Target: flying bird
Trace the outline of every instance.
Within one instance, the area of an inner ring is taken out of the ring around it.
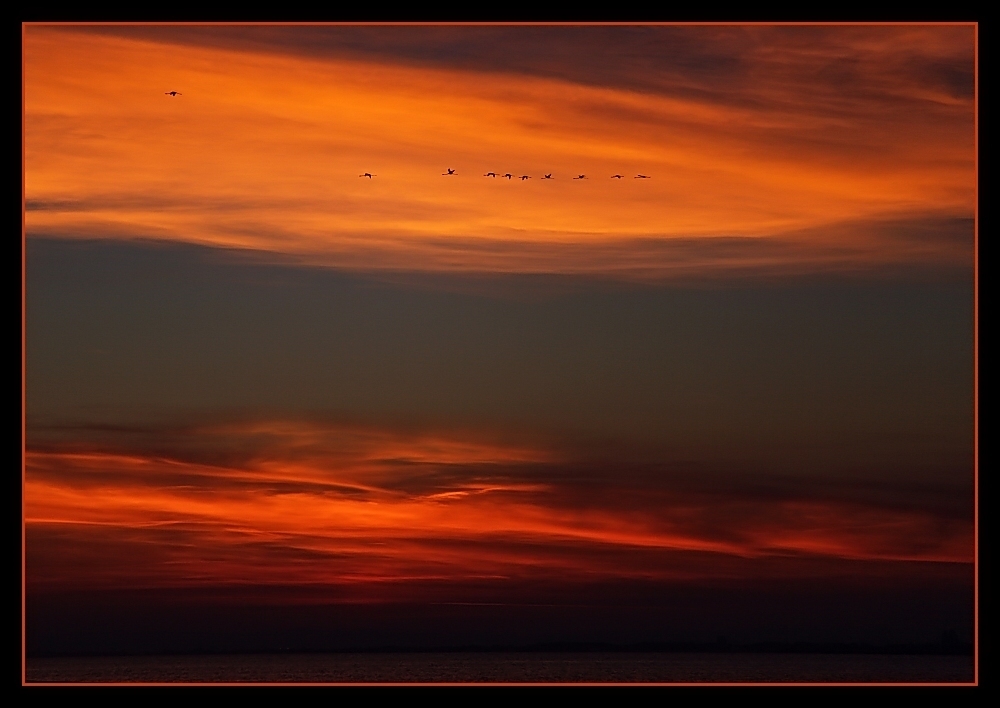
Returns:
[[[448,168],[446,173],[441,174],[445,176],[452,175],[456,174],[455,170],[450,168]]]
[[[641,174],[639,174],[634,177],[635,178],[649,179],[651,177]]]
[[[552,174],[550,173],[543,175],[542,179],[553,179]]]
[[[576,177],[572,178],[575,179],[586,179],[585,175],[583,174],[581,174]]]
[[[528,179],[532,178],[531,177],[527,175],[523,175],[518,178],[522,180],[522,181]]]
[[[485,176],[491,177],[495,178],[497,176],[495,172],[489,172],[484,175]]]
[[[614,174],[616,175],[612,175],[611,178],[616,179],[621,179],[623,176],[619,174]]]
[[[506,173],[502,176],[505,177],[509,180],[514,176],[510,173]]]
[[[169,92],[165,92],[165,95],[169,95],[173,97],[175,97],[179,95],[183,95],[179,92],[175,91],[171,91]]]
[[[359,175],[359,177],[367,177],[370,179],[377,175],[375,175],[366,172],[366,173]]]

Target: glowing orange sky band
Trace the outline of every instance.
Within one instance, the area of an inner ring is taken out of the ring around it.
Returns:
[[[893,254],[862,247],[869,234],[822,230],[833,225],[917,215],[971,216],[975,199],[972,103],[883,78],[887,93],[919,102],[926,110],[898,115],[859,102],[835,118],[809,108],[840,96],[789,97],[772,81],[759,87],[760,108],[737,107],[531,77],[191,47],[29,26],[25,38],[25,185],[28,234],[163,239],[276,252],[331,265],[425,270],[590,271],[616,267],[606,250],[589,256],[588,246],[647,239],[779,236],[802,247],[795,259],[830,259],[830,248],[848,249],[847,259],[873,262],[903,258],[937,259],[941,254]],[[527,181],[483,178],[490,171],[535,175]],[[541,247],[530,252],[495,250],[503,242]],[[901,38],[934,49],[934,36],[913,38]]]
[[[272,448],[263,458],[235,467],[106,452],[28,453],[25,497],[27,528],[76,527],[75,535],[98,533],[107,541],[135,539],[137,534],[184,533],[184,543],[171,543],[166,536],[139,545],[163,556],[161,563],[141,573],[128,561],[106,578],[78,577],[74,582],[177,584],[254,581],[269,577],[288,582],[345,582],[431,578],[518,577],[558,572],[570,577],[647,577],[700,572],[681,564],[668,568],[610,560],[592,551],[603,548],[697,552],[749,558],[790,555],[848,559],[971,562],[971,529],[966,522],[944,522],[925,512],[885,509],[848,503],[801,500],[745,501],[737,498],[702,501],[666,496],[656,512],[567,506],[565,491],[550,483],[518,482],[489,472],[491,464],[552,461],[552,453],[469,442],[373,435],[356,450],[325,458],[288,447],[283,461]],[[458,481],[410,492],[399,485],[415,463],[457,465],[464,451],[471,470]],[[71,563],[43,571],[37,581],[68,582],[80,570]],[[718,505],[725,505],[727,521],[718,525]]]

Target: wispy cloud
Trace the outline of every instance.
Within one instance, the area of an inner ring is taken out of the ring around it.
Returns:
[[[638,269],[659,276],[765,267],[775,272],[966,259],[969,244],[914,249],[910,239],[892,249],[874,235],[887,223],[971,219],[974,193],[972,100],[964,85],[964,28],[925,28],[809,33],[717,29],[706,40],[722,57],[710,61],[683,42],[655,61],[680,66],[657,91],[643,92],[619,77],[586,84],[572,71],[525,72],[481,62],[405,61],[387,51],[275,52],[275,41],[221,48],[206,40],[196,44],[29,27],[25,41],[26,181],[28,234],[156,238],[278,253],[337,267],[425,271],[590,272],[601,267],[617,277],[634,277]],[[748,255],[719,259],[728,239],[744,239]],[[488,170],[536,176],[523,182],[483,177]],[[683,89],[706,71],[705,92]],[[676,257],[702,245],[707,255]],[[440,176],[447,166],[459,170],[455,178]],[[661,75],[650,66],[643,81]]]
[[[595,477],[585,462],[552,445],[522,444],[452,431],[424,431],[298,421],[257,421],[188,429],[174,455],[80,444],[28,451],[26,486],[29,584],[47,586],[165,587],[221,583],[343,584],[449,579],[462,582],[477,578],[693,578],[734,573],[732,559],[814,558],[965,563],[971,561],[971,521],[932,509],[789,492],[744,494],[737,488],[714,488],[667,475],[622,475],[610,466]],[[161,447],[170,435],[158,435]]]

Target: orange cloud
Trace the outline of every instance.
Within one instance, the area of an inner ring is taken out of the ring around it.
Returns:
[[[776,260],[785,264],[851,260],[862,263],[939,260],[942,246],[929,253],[868,247],[870,232],[836,226],[913,217],[971,217],[975,192],[972,102],[880,72],[878,96],[841,98],[779,81],[790,58],[759,56],[758,91],[741,104],[582,85],[559,79],[441,68],[421,68],[345,58],[317,58],[166,44],[28,25],[24,41],[26,226],[29,234],[118,238],[151,238],[271,252],[332,266],[429,271],[580,272],[627,270],[637,257],[646,269],[666,274],[677,268],[677,251],[637,248],[636,242],[707,241],[722,236],[748,239],[775,238],[793,248]],[[901,95],[922,110],[901,112],[885,102]],[[483,177],[489,171],[532,175],[525,181]],[[715,263],[694,259],[689,268],[710,270]],[[911,49],[915,38],[902,31],[899,41]]]
[[[643,504],[611,504],[601,486],[589,491],[561,472],[575,467],[556,451],[453,436],[286,422],[208,427],[190,434],[221,447],[242,439],[244,453],[224,464],[105,450],[28,452],[25,488],[29,583],[123,587],[234,583],[329,584],[503,578],[701,577],[728,570],[732,559],[779,559],[783,557],[900,561],[971,562],[971,524],[912,509],[892,509],[844,501],[758,498],[682,492],[667,485],[640,490]]]

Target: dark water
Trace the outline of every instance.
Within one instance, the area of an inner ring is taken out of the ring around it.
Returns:
[[[30,658],[27,663],[27,683],[64,682],[102,683],[115,682],[163,683],[180,682],[203,683],[235,682],[268,683],[509,683],[620,682],[624,683],[677,682],[972,682],[974,661],[968,656],[805,654],[614,653],[451,653],[373,653],[56,658]]]

